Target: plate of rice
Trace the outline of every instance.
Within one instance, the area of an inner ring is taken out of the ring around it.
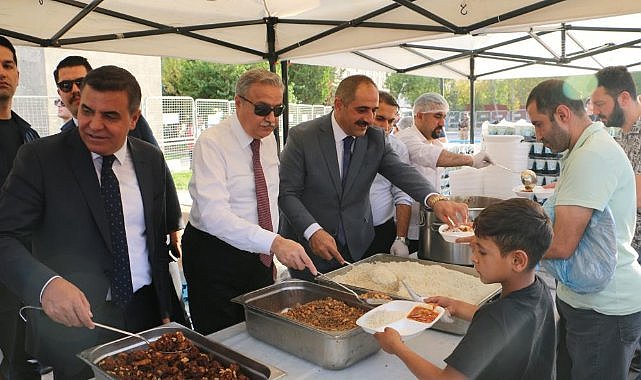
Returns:
[[[457,238],[469,237],[474,236],[474,231],[471,226],[465,225],[461,225],[453,227],[446,224],[444,224],[439,227],[439,232],[445,241],[452,243],[456,243]]]
[[[404,339],[413,337],[419,334],[424,330],[429,328],[441,318],[445,311],[443,307],[433,304],[424,303],[404,300],[394,300],[373,309],[361,316],[356,322],[363,330],[371,334],[384,331],[386,327],[395,328]]]

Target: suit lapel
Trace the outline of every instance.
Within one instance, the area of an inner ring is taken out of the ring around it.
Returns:
[[[321,149],[321,153],[329,171],[332,183],[337,193],[341,194],[342,190],[341,181],[335,142],[331,122],[331,116],[328,116],[326,122],[320,123],[319,145]]]
[[[148,158],[143,151],[139,150],[137,145],[132,143],[132,141],[129,137],[127,142],[133,163],[143,204],[147,243],[147,247],[150,253],[155,244],[153,240],[155,235],[153,226],[154,198],[153,190],[154,186],[154,180],[153,175]]]
[[[100,192],[100,187],[91,154],[81,140],[77,128],[75,131],[71,131],[67,136],[66,142],[69,147],[66,151],[67,159],[80,189],[84,196],[88,207],[104,240],[106,245],[111,248],[111,241],[109,227]]]

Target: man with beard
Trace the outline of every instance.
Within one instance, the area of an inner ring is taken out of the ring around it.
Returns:
[[[637,254],[631,246],[636,210],[629,206],[636,201],[634,172],[625,154],[600,123],[593,123],[588,117],[576,91],[563,80],[547,80],[536,86],[529,95],[526,104],[528,114],[535,128],[536,138],[554,153],[567,151],[562,160],[560,176],[556,186],[553,202],[555,216],[553,241],[545,254],[544,259],[567,259],[574,255],[595,210],[603,211],[608,206],[615,221],[616,255],[617,263],[613,277],[603,290],[591,293],[577,293],[561,282],[558,283],[556,304],[560,315],[557,366],[557,378],[562,379],[626,379],[635,346],[641,335],[641,304],[638,299],[641,286],[641,268],[636,260]]]
[[[277,202],[279,193],[278,150],[273,131],[278,125],[278,118],[285,110],[283,103],[283,83],[278,75],[263,69],[254,69],[244,73],[237,82],[235,100],[236,112],[217,126],[209,128],[201,134],[196,143],[193,154],[193,174],[188,188],[193,201],[189,220],[182,242],[185,253],[183,263],[188,286],[191,316],[196,330],[205,335],[244,321],[244,308],[230,300],[239,295],[273,284],[276,270],[272,259],[274,255],[284,265],[298,269],[308,268],[316,276],[317,271],[301,245],[278,235],[279,215]]]
[[[0,186],[1,188],[13,166],[15,157],[20,146],[39,138],[37,132],[30,127],[29,123],[12,111],[12,100],[18,86],[19,74],[15,49],[9,40],[4,37],[0,36]],[[20,304],[18,298],[0,283],[0,348],[3,358],[0,368],[0,377],[7,380],[18,379],[35,379],[41,377],[35,370],[29,367],[24,349],[24,324],[17,315]]]
[[[592,95],[592,102],[593,112],[599,116],[606,126],[620,128],[620,132],[614,138],[624,150],[630,161],[635,172],[636,186],[637,219],[635,232],[632,242],[632,246],[637,252],[641,252],[641,124],[641,100],[637,98],[636,88],[632,77],[625,66],[605,67],[596,73],[598,84]],[[641,372],[640,341],[631,367],[636,371]],[[636,259],[641,263],[641,256]],[[641,373],[638,378],[641,379]]]
[[[361,260],[375,236],[368,193],[375,177],[378,172],[414,199],[425,203],[442,220],[446,221],[450,218],[460,224],[467,219],[467,205],[450,201],[438,194],[434,186],[417,172],[412,166],[401,161],[388,142],[382,129],[371,127],[379,105],[379,91],[371,78],[363,75],[355,75],[343,79],[336,89],[333,112],[322,117],[300,124],[291,130],[281,156],[279,205],[283,213],[282,234],[303,244],[321,273],[341,267],[346,261]],[[309,272],[291,271],[294,277],[312,279]]]
[[[476,168],[486,167],[492,162],[487,153],[483,151],[473,156],[449,152],[444,146],[440,138],[444,128],[449,106],[448,102],[439,94],[431,92],[422,94],[415,100],[413,109],[414,117],[414,125],[397,133],[397,138],[407,146],[410,162],[419,172],[439,190],[441,185],[440,178],[444,167],[470,166]],[[419,237],[419,217],[420,205],[416,201],[412,206],[412,212],[409,231],[409,238],[412,242],[412,249]]]

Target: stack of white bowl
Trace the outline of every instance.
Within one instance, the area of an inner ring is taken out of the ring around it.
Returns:
[[[513,188],[521,184],[520,179],[520,172],[528,168],[528,156],[531,145],[531,143],[521,142],[523,136],[515,135],[507,136],[495,135],[484,136],[485,149],[494,163],[499,164],[512,170],[512,172],[496,166],[491,166],[483,169],[483,195],[493,197],[505,199],[510,198],[515,196]]]
[[[449,181],[450,195],[455,196],[475,196],[483,194],[483,170],[480,170],[469,167],[464,167],[460,169],[449,171]]]

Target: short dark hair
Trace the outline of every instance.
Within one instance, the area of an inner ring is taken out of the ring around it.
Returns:
[[[88,73],[93,69],[86,58],[81,56],[68,56],[60,61],[53,73],[56,84],[59,80],[59,70],[67,67],[84,66]]]
[[[16,50],[12,43],[5,37],[4,36],[0,36],[0,46],[6,47],[8,49],[12,52],[13,56],[14,63],[17,65],[17,59]]]
[[[126,91],[128,98],[128,108],[131,115],[139,109],[141,100],[141,89],[135,77],[128,71],[122,68],[111,65],[100,67],[89,72],[83,81],[82,90],[88,85],[93,89],[100,92],[113,91]]]
[[[379,90],[379,103],[384,103],[397,108],[401,108],[400,107],[395,98],[388,92]]]
[[[340,82],[336,90],[335,95],[336,98],[340,98],[343,104],[348,104],[352,102],[355,97],[355,93],[359,85],[364,84],[369,84],[377,88],[376,84],[370,77],[363,75],[353,75],[347,77]]]
[[[633,78],[625,66],[611,66],[601,69],[595,74],[598,82],[597,86],[600,87],[602,86],[611,97],[615,98],[623,91],[627,91],[635,99],[637,95],[636,88]]]
[[[548,249],[552,240],[553,232],[552,223],[541,206],[534,201],[524,198],[514,198],[492,204],[484,209],[477,217],[474,222],[474,231],[476,236],[482,238],[488,238],[495,242],[503,256],[514,250],[523,250],[528,256],[528,269],[533,269]]]
[[[564,105],[571,109],[576,114],[580,116],[586,114],[583,102],[577,91],[569,84],[563,80],[555,79],[551,79],[539,83],[530,93],[526,102],[526,107],[529,107],[532,102],[536,102],[537,109],[539,113],[547,114],[551,121],[554,121],[554,114],[559,105]]]

